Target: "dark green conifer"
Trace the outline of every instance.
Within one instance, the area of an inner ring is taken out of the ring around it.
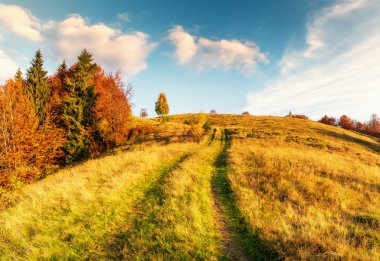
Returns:
[[[64,59],[62,63],[63,64],[60,64],[57,70],[57,73],[56,74],[61,81],[64,82],[65,80],[65,78],[68,72],[68,68],[66,63]]]
[[[66,163],[70,163],[81,159],[89,155],[89,147],[94,141],[96,129],[96,117],[95,108],[97,96],[94,90],[94,74],[97,66],[93,61],[92,55],[87,50],[83,50],[79,56],[77,62],[72,69],[69,77],[66,77],[65,86],[66,97],[63,102],[62,111],[62,115],[67,132],[68,143],[64,147],[67,154],[66,159]]]
[[[46,117],[46,108],[49,102],[51,90],[48,84],[48,80],[47,73],[43,68],[43,59],[42,54],[40,50],[38,50],[35,55],[35,57],[32,61],[30,66],[27,71],[26,78],[26,84],[25,89],[29,99],[31,102],[39,119],[39,126],[43,123]]]

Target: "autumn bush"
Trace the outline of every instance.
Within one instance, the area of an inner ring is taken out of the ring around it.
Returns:
[[[309,118],[305,115],[300,114],[296,114],[291,116],[293,117],[291,118],[296,118],[300,119],[309,120]]]
[[[200,141],[204,133],[209,131],[211,130],[211,126],[207,118],[206,114],[202,113],[201,114],[193,115],[186,119],[185,124],[186,124],[190,125],[190,129],[188,133],[195,141]]]
[[[336,119],[334,117],[330,117],[326,115],[322,117],[319,121],[321,123],[334,126],[336,125]]]

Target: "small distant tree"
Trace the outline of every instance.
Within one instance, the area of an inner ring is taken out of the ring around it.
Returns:
[[[361,133],[365,132],[365,131],[367,128],[366,124],[363,123],[359,121],[354,121],[354,126],[356,131]]]
[[[338,125],[339,126],[345,129],[350,130],[354,130],[355,128],[353,120],[346,115],[342,115],[339,120]]]
[[[160,93],[157,101],[155,104],[155,111],[160,117],[164,117],[168,115],[169,113],[169,107],[166,95],[165,93]]]
[[[291,118],[293,117],[292,113],[293,112],[289,111],[288,117]]]
[[[241,114],[244,115],[250,116],[249,115],[251,114],[247,111],[245,111]]]
[[[17,81],[22,82],[23,80],[23,75],[20,68],[19,67],[14,77],[14,80]]]
[[[145,118],[148,117],[147,109],[145,108],[144,108],[140,110],[140,116],[141,118]]]
[[[379,135],[380,133],[380,121],[379,117],[375,114],[374,113],[371,117],[370,121],[367,124],[367,130],[369,134],[374,135]]]
[[[213,110],[210,110],[210,114],[216,114],[216,110],[215,109],[211,109]]]

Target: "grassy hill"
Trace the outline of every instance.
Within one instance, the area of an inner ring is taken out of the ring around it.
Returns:
[[[174,115],[166,125],[150,120],[135,121],[136,126],[142,126],[133,143],[117,149],[112,155],[88,161],[61,171],[41,181],[3,196],[0,211],[0,257],[5,260],[20,259],[186,259],[225,259],[260,260],[283,259],[336,260],[380,260],[380,144],[377,139],[341,129],[306,120],[275,117],[264,117],[208,114],[211,125],[218,131],[212,140],[210,132],[201,143],[192,142],[187,134],[189,127],[184,123],[192,115]]]

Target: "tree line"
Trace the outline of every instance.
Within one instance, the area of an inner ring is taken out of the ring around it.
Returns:
[[[11,189],[23,183],[44,177],[64,165],[70,164],[88,157],[95,156],[111,147],[119,145],[127,141],[132,113],[130,99],[132,92],[132,85],[125,86],[118,73],[106,74],[100,65],[94,62],[92,54],[85,50],[80,53],[75,63],[69,67],[64,60],[60,65],[54,75],[49,76],[43,66],[44,64],[42,53],[38,49],[24,77],[20,69],[16,72],[15,76],[0,87],[0,190]]]
[[[355,120],[352,119],[346,115],[342,115],[339,119],[325,115],[318,121],[325,124],[334,126],[338,126],[345,129],[359,132],[365,134],[377,137],[380,137],[380,118],[375,114],[373,114],[368,122],[362,122]]]

